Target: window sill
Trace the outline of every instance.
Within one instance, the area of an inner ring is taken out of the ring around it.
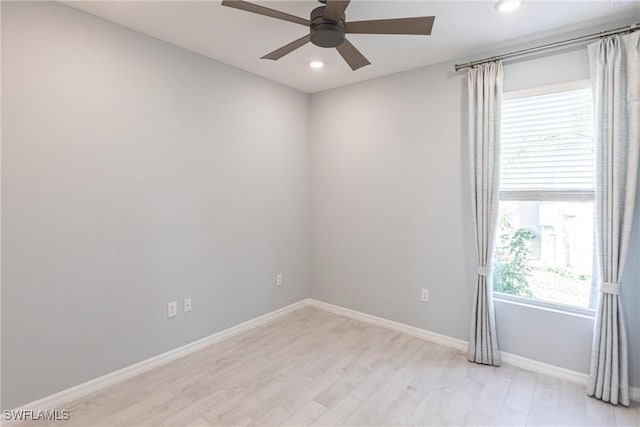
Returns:
[[[585,308],[543,301],[496,292],[494,292],[494,300],[506,303],[542,310],[568,315],[591,319],[595,319],[596,313],[595,309]]]

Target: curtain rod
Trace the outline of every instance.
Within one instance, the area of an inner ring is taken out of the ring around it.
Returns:
[[[461,64],[455,64],[455,71],[494,61],[506,59],[551,49],[567,46],[617,34],[631,32],[638,30],[640,30],[640,23],[636,23],[628,26],[612,30],[591,34],[563,41],[530,48],[504,54],[484,59]]]

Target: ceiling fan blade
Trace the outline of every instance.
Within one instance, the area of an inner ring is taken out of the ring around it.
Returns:
[[[350,0],[327,0],[326,3],[323,16],[324,18],[338,23],[343,16],[346,9],[350,2]]]
[[[296,40],[278,49],[277,49],[262,57],[259,59],[264,59],[277,60],[286,55],[292,52],[302,46],[306,44],[310,41],[310,35],[308,34]]]
[[[426,17],[419,17],[392,19],[374,20],[364,21],[346,22],[346,33],[373,34],[402,34],[425,35],[431,35],[432,27],[436,16],[430,16]]]
[[[370,63],[349,41],[345,39],[343,43],[336,48],[340,54],[350,67],[354,71],[362,67],[369,65]]]
[[[310,26],[310,21],[307,19],[285,13],[259,5],[241,0],[222,0],[222,5],[258,14],[306,26]]]

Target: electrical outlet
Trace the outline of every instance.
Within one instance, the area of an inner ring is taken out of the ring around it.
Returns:
[[[276,276],[276,285],[278,286],[282,286],[283,282],[283,275],[282,273],[278,273]]]
[[[176,316],[177,314],[177,302],[175,301],[168,303],[168,317],[171,318]]]
[[[192,302],[191,298],[185,298],[184,301],[183,305],[183,309],[185,313],[191,311],[192,306]]]
[[[427,303],[429,302],[430,298],[430,291],[427,289],[422,289],[421,292],[421,301]]]

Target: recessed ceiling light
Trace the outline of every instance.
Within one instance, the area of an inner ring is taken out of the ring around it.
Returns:
[[[324,65],[325,64],[321,61],[315,60],[313,62],[312,60],[309,64],[310,67],[316,69],[322,68]]]
[[[521,0],[498,0],[495,5],[495,9],[501,12],[509,12],[514,10],[520,7],[521,3]]]

